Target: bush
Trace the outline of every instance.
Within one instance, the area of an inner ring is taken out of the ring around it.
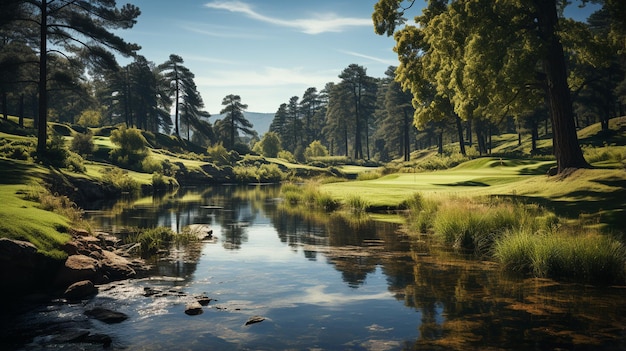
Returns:
[[[69,150],[68,155],[68,156],[65,161],[65,167],[69,169],[71,171],[78,173],[83,173],[87,170],[84,164],[84,159],[78,154],[74,152],[70,151]]]
[[[91,133],[76,133],[71,141],[70,150],[82,156],[87,156],[92,155],[95,149],[95,145],[94,145]]]
[[[309,161],[313,159],[311,158],[318,157],[324,157],[329,155],[329,153],[327,149],[319,140],[314,140],[316,141],[311,142],[304,152],[304,156],[308,162]]]
[[[142,160],[141,165],[141,170],[145,173],[163,173],[163,166],[161,162],[155,158],[150,156],[147,157]]]
[[[219,166],[222,165],[230,165],[239,158],[233,159],[234,154],[232,154],[224,147],[222,143],[219,143],[212,146],[209,146],[206,151],[210,161]]]
[[[277,157],[282,159],[288,162],[292,163],[296,163],[296,160],[293,154],[290,152],[286,150],[281,150],[283,151],[278,152]]]
[[[111,161],[119,165],[135,169],[140,169],[141,163],[147,155],[148,151],[146,144],[146,140],[138,129],[121,127],[121,128],[113,131],[112,130],[110,140],[119,147],[110,151]]]
[[[116,167],[111,167],[113,168],[108,168],[103,171],[102,181],[106,184],[108,184],[122,192],[126,192],[131,193],[136,192],[140,190],[140,184],[127,174],[127,172],[121,169]]]
[[[259,143],[259,150],[262,155],[266,157],[270,157],[272,158],[277,157],[278,153],[282,150],[281,143],[280,139],[277,133],[273,132],[267,132]]]

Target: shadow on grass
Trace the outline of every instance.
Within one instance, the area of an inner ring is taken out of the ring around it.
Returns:
[[[31,174],[32,165],[28,164],[5,159],[0,159],[0,184],[22,184],[26,182],[24,178],[30,176]]]
[[[540,197],[511,195],[510,198],[528,203],[536,203],[552,211],[558,216],[569,219],[581,219],[588,225],[603,224],[607,232],[612,232],[620,235],[622,240],[626,240],[626,181],[621,179],[609,180],[604,179],[595,182],[608,186],[618,188],[618,190],[610,192],[605,192],[590,190],[578,190],[564,195],[571,200],[552,199]]]
[[[482,187],[487,187],[491,185],[482,182],[474,181],[463,181],[461,182],[452,183],[444,184],[436,184],[434,185],[441,186],[450,186],[454,187],[459,186],[463,186]]]

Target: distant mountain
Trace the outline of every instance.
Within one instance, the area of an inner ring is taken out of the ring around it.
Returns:
[[[269,127],[274,117],[275,113],[266,113],[250,112],[244,111],[244,115],[246,119],[252,123],[254,130],[258,133],[260,137],[264,134],[269,131]],[[213,124],[216,120],[220,120],[224,118],[224,115],[220,114],[212,115],[210,119]]]

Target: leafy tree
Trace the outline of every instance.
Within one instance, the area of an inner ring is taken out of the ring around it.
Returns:
[[[560,36],[557,31],[559,20],[556,0],[507,1],[494,3],[486,0],[458,0],[454,1],[430,0],[422,16],[417,17],[418,26],[405,26],[394,35],[398,44],[396,48],[405,70],[404,75],[400,72],[398,80],[410,87],[415,78],[412,74],[435,77],[435,101],[449,97],[455,111],[461,118],[468,119],[474,116],[488,116],[495,120],[516,108],[520,114],[529,111],[534,94],[540,89],[545,90],[553,125],[553,144],[559,172],[566,168],[588,167],[577,140],[572,105],[565,67],[565,58]],[[403,10],[400,0],[380,0],[375,6],[373,17],[375,29],[378,34],[392,35],[399,24],[404,23]],[[419,102],[419,87],[411,87],[411,91]],[[420,111],[416,107],[416,118]]]
[[[231,94],[224,97],[222,102],[223,108],[220,113],[226,115],[219,125],[216,122],[216,128],[218,128],[222,131],[227,131],[228,133],[229,148],[232,149],[235,147],[235,137],[238,136],[238,131],[240,131],[247,135],[254,135],[253,125],[245,118],[244,111],[249,106],[241,103],[241,96]]]
[[[23,23],[36,23],[37,29],[33,34],[38,35],[39,57],[38,91],[39,95],[38,112],[38,140],[37,149],[38,153],[43,153],[46,149],[48,106],[48,82],[50,78],[48,73],[48,57],[54,52],[60,53],[65,56],[72,54],[87,60],[93,65],[115,67],[115,59],[111,50],[127,55],[131,54],[140,47],[136,45],[126,43],[122,38],[113,33],[113,30],[126,29],[133,27],[140,12],[138,7],[128,4],[117,9],[115,1],[103,0],[23,0],[17,5],[21,11],[19,16],[14,20]],[[48,42],[54,43],[55,48],[49,50]],[[64,49],[63,53],[56,48]]]
[[[281,142],[280,138],[278,134],[270,131],[265,134],[259,143],[260,145],[260,150],[264,157],[271,157],[273,158],[276,157],[281,150],[282,152]]]
[[[315,140],[309,144],[305,150],[304,154],[306,159],[310,160],[315,157],[321,157],[330,155],[327,149],[319,140]]]

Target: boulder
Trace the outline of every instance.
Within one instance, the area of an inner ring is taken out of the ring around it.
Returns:
[[[97,281],[99,277],[98,274],[98,261],[90,257],[83,255],[70,255],[66,260],[64,265],[57,274],[55,281],[56,285],[67,286],[80,281],[86,280]]]
[[[131,267],[132,265],[131,261],[110,251],[102,250],[102,254],[103,258],[100,262],[100,266],[104,274],[105,274],[112,280],[121,280],[131,278],[136,276],[135,270]]]
[[[54,272],[62,261],[58,260],[54,260],[40,253],[34,245],[26,241],[14,240],[6,238],[0,238],[0,289],[5,296],[15,296],[20,295],[25,292],[31,292],[37,290],[45,289],[50,282],[50,277],[54,277]]]
[[[94,286],[93,282],[87,280],[83,280],[85,281],[80,281],[75,283],[71,285],[66,289],[64,293],[64,297],[69,300],[78,300],[89,297],[94,295],[98,292],[98,288]]]
[[[193,301],[193,302],[188,303],[185,308],[185,314],[190,315],[198,315],[203,313],[203,309],[201,304],[197,301]]]

